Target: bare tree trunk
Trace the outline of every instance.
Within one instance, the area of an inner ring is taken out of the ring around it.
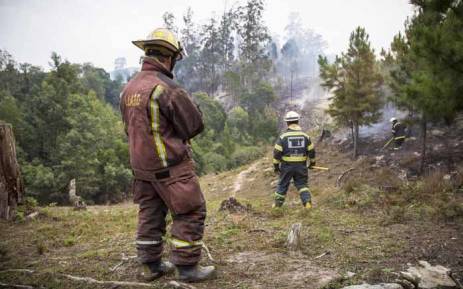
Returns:
[[[427,122],[426,117],[423,116],[422,123],[421,122],[422,130],[422,143],[421,158],[420,173],[423,174],[424,172],[425,167],[426,151],[427,130]]]
[[[356,159],[358,155],[358,145],[359,131],[359,127],[358,123],[354,123],[354,148],[353,155],[354,159]]]
[[[352,142],[354,142],[354,126],[352,121],[351,123],[351,127],[350,125],[351,131]]]
[[[22,200],[24,189],[21,177],[19,166],[16,159],[15,140],[11,125],[6,123],[0,122],[0,218],[8,220],[14,216],[17,205]]]

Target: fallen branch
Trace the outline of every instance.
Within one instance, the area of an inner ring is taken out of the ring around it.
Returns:
[[[134,286],[150,288],[155,288],[155,284],[137,282],[121,281],[102,281],[94,279],[90,277],[81,277],[65,274],[60,274],[60,276],[64,277],[70,280],[80,282],[84,282],[90,284],[94,284],[112,286]]]
[[[31,286],[23,285],[10,284],[0,283],[0,288],[10,288],[27,289],[35,289],[35,288]]]
[[[269,231],[264,229],[252,229],[247,232],[252,233],[259,233],[257,232],[269,233]]]
[[[332,253],[329,251],[325,251],[325,252],[315,257],[314,259],[319,259],[327,255],[329,255]]]
[[[197,288],[189,284],[177,281],[171,281],[167,283],[167,284],[173,288],[180,289],[195,289]]]
[[[114,272],[115,271],[126,262],[132,259],[137,258],[137,256],[125,256],[125,255],[123,252],[122,255],[121,262],[115,265],[114,267],[110,268],[110,272]]]
[[[34,270],[26,269],[8,269],[0,271],[0,275],[2,273],[26,273],[31,274],[35,272]]]
[[[204,242],[202,243],[202,247],[206,253],[206,254],[208,258],[211,262],[215,262],[215,261],[212,256],[208,248]]]
[[[345,171],[337,178],[336,183],[336,187],[340,187],[342,180],[348,173],[356,169],[354,168],[349,168],[349,169]]]
[[[128,286],[126,287],[135,286],[149,288],[155,288],[155,285],[150,283],[133,282],[125,281],[102,281],[94,279],[90,277],[83,277],[75,276],[67,274],[56,274],[59,276],[66,278],[70,280],[80,282],[84,282],[90,284],[94,284],[110,286]],[[32,274],[37,271],[26,269],[8,269],[6,270],[0,271],[0,273],[23,273]],[[21,288],[20,286],[16,288]],[[23,288],[28,288],[27,286]],[[29,287],[32,288],[34,287]]]

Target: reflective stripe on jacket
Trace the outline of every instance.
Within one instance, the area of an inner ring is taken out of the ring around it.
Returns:
[[[188,140],[200,133],[204,127],[201,112],[188,94],[173,80],[173,76],[160,62],[152,58],[145,58],[141,71],[134,76],[125,86],[121,95],[120,107],[129,142],[130,162],[133,170],[151,172],[166,168],[179,163],[189,155],[189,149]]]
[[[405,131],[405,127],[402,123],[398,122],[397,122],[393,124],[392,129],[392,133],[394,137],[394,139],[398,140],[399,139],[405,139],[405,135],[406,135]]]
[[[289,126],[288,131],[280,135],[274,147],[274,156],[273,163],[277,164],[281,162],[286,162],[290,163],[297,162],[306,162],[308,158],[315,159],[315,152],[313,144],[307,134],[303,132],[300,126],[294,124]]]

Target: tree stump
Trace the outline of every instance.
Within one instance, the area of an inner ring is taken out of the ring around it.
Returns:
[[[74,210],[86,210],[86,204],[82,199],[80,196],[76,195],[76,181],[77,180],[73,179],[70,181],[69,188],[69,199],[74,208]]]
[[[286,246],[290,252],[295,252],[300,250],[301,246],[301,237],[300,239],[301,227],[302,227],[301,223],[296,223],[291,225],[290,231],[289,231],[286,243]]]
[[[10,220],[15,214],[17,204],[21,202],[24,194],[24,189],[19,166],[16,156],[15,141],[11,125],[0,121],[0,218],[3,219]]]

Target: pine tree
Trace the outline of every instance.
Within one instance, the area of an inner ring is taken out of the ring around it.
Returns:
[[[398,34],[394,39],[391,45],[391,50],[385,54],[385,64],[389,66],[389,82],[394,94],[392,99],[397,105],[417,114],[420,118],[422,130],[422,154],[421,169],[423,173],[426,157],[426,133],[428,122],[443,120],[450,123],[458,111],[463,110],[463,99],[460,94],[463,88],[463,45],[463,2],[458,0],[412,0],[412,4],[416,5],[418,13],[410,20],[406,22],[405,35]]]
[[[381,114],[380,110],[383,105],[381,94],[382,77],[378,66],[374,52],[369,41],[369,37],[364,28],[358,27],[351,33],[348,50],[335,60],[334,64],[329,64],[326,57],[319,57],[320,75],[323,81],[322,85],[330,90],[333,94],[329,108],[328,113],[336,119],[338,124],[351,127],[354,146],[353,154],[356,158],[358,154],[359,126],[372,124],[380,118]]]

